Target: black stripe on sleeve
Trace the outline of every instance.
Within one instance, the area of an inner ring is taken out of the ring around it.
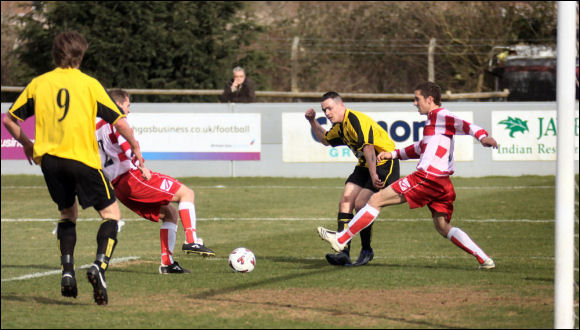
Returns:
[[[35,113],[35,103],[33,98],[28,98],[26,103],[24,104],[20,107],[16,109],[11,109],[8,111],[14,115],[14,116],[23,121],[28,118],[34,115]]]
[[[107,122],[111,124],[115,122],[120,116],[120,114],[108,107],[99,102],[97,102],[97,116],[101,118]]]

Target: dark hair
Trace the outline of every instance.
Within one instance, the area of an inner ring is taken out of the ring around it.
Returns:
[[[80,66],[88,46],[86,39],[79,33],[75,31],[65,31],[55,36],[52,52],[54,60],[57,66],[63,68],[72,68]]]
[[[115,102],[122,103],[127,98],[129,98],[129,93],[121,89],[111,89],[109,92],[109,93],[111,97]]]
[[[420,84],[415,88],[415,91],[420,91],[421,95],[425,98],[432,96],[433,100],[436,105],[441,106],[441,88],[436,84],[432,82],[424,82]]]
[[[326,93],[322,96],[322,102],[323,102],[327,99],[337,99],[342,100],[342,99],[338,93],[333,91],[330,91]]]

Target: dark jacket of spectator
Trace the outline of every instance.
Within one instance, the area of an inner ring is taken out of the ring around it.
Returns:
[[[236,88],[232,89],[232,85],[235,79],[232,79],[225,84],[224,90],[222,94],[219,98],[221,102],[247,103],[255,102],[255,91],[254,82],[250,78],[246,77],[243,83]]]

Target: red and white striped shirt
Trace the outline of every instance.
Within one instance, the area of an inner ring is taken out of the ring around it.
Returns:
[[[96,131],[96,135],[99,146],[99,152],[104,173],[110,181],[114,181],[119,176],[127,172],[132,169],[138,169],[132,161],[132,151],[130,145],[126,140],[114,127],[114,126],[99,118],[97,118]]]
[[[417,169],[441,177],[452,175],[454,172],[454,162],[453,158],[454,142],[454,135],[471,135],[480,141],[488,135],[486,130],[476,125],[463,120],[453,114],[448,110],[443,108],[439,108],[428,112],[427,119],[423,131],[423,139],[403,149],[398,149],[391,152],[392,158],[404,160],[420,158]]]

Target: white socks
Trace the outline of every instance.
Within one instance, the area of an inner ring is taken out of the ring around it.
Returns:
[[[338,241],[340,244],[344,244],[352,239],[355,235],[368,226],[372,223],[379,214],[379,210],[378,210],[367,204],[361,209],[357,212],[353,219],[349,222],[347,227],[339,234]]]
[[[357,212],[353,219],[349,222],[347,228],[340,232],[337,239],[339,244],[345,244],[353,238],[357,234],[372,223],[379,214],[381,212],[368,204],[366,204],[361,210]],[[456,227],[452,227],[447,236],[447,238],[457,246],[466,252],[476,257],[476,258],[481,265],[489,258],[481,248],[462,230]]]
[[[177,226],[178,225],[170,222],[163,222],[161,226],[160,232],[161,250],[161,263],[166,266],[173,264],[173,260],[172,255],[174,249],[176,238]]]
[[[196,227],[196,216],[194,204],[190,202],[180,202],[178,206],[180,218],[185,232],[186,242],[189,244],[197,242]]]
[[[464,232],[460,229],[456,227],[452,227],[447,236],[448,239],[452,241],[455,245],[459,247],[466,252],[476,257],[479,263],[481,264],[489,258],[479,246],[473,242],[471,238]]]

